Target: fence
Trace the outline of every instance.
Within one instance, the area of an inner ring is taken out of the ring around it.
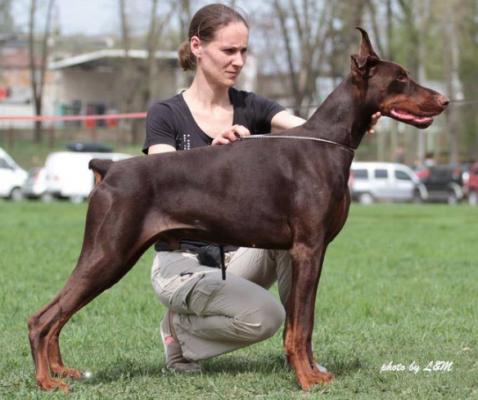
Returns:
[[[95,115],[72,115],[60,116],[54,115],[32,116],[26,116],[10,115],[0,116],[0,137],[5,146],[10,148],[14,147],[16,142],[22,140],[34,140],[34,123],[41,120],[43,126],[42,135],[47,141],[49,147],[54,147],[56,142],[60,139],[63,141],[74,140],[86,140],[95,142],[107,140],[119,144],[125,144],[132,141],[128,140],[132,130],[131,125],[131,121],[140,121],[144,120],[146,116],[146,112],[139,112],[135,113],[126,113]],[[25,128],[25,122],[31,122],[31,128]]]

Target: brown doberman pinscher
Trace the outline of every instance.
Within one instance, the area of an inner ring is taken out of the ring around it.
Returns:
[[[284,339],[285,353],[302,389],[333,380],[333,375],[318,368],[313,356],[311,343],[316,295],[326,248],[340,231],[347,218],[350,201],[348,186],[349,171],[354,154],[371,122],[371,116],[376,112],[419,128],[426,128],[433,122],[432,117],[442,112],[449,102],[445,96],[415,83],[404,68],[394,63],[381,60],[373,49],[366,32],[359,28],[363,35],[359,55],[351,55],[351,73],[333,92],[303,126],[254,140],[241,140],[229,145],[201,148],[188,151],[137,157],[113,163],[94,159],[89,165],[102,180],[92,192],[89,202],[83,245],[77,265],[65,285],[53,300],[29,319],[29,336],[38,385],[44,390],[59,389],[68,391],[69,385],[51,376],[81,378],[80,371],[65,367],[60,354],[59,341],[60,331],[72,315],[122,278],[150,246],[159,239],[172,243],[185,238],[239,246],[289,250],[293,261],[292,287],[287,306],[287,316]]]

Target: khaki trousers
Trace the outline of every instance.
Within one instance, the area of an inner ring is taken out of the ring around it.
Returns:
[[[277,280],[282,304],[286,302],[289,293],[292,270],[291,260],[288,251],[241,248],[228,255],[226,282],[221,279],[221,270],[200,265],[195,255],[187,252],[157,252],[153,263],[151,277],[154,289],[162,304],[174,311],[173,324],[185,358],[194,361],[205,359],[250,345],[270,337],[283,325],[285,318],[285,309],[267,289]]]

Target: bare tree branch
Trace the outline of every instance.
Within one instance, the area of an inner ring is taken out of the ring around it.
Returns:
[[[31,83],[33,102],[36,115],[41,115],[43,107],[43,95],[45,83],[46,71],[49,53],[49,45],[48,45],[51,29],[51,23],[54,0],[49,0],[47,4],[47,9],[44,29],[41,44],[40,53],[37,57],[35,34],[35,21],[37,9],[37,0],[31,0],[30,6],[29,23],[29,58]],[[34,138],[37,143],[42,142],[42,121],[35,121]]]
[[[383,56],[385,53],[384,54],[384,49],[382,43],[382,37],[380,33],[377,21],[377,11],[373,0],[366,0],[366,4],[369,10],[370,15],[372,24],[372,28],[374,35],[374,44],[377,49],[379,54]]]
[[[295,100],[296,98],[296,103],[294,107],[294,113],[299,114],[300,112],[300,107],[297,107],[298,99],[300,98],[299,87],[296,77],[295,67],[294,64],[294,60],[289,33],[287,26],[285,10],[281,6],[278,0],[274,0],[274,4],[276,13],[279,19],[280,26],[284,43],[286,50],[286,55],[288,67],[288,71],[292,89]]]
[[[278,17],[279,26],[285,51],[286,64],[294,101],[293,109],[296,114],[307,116],[307,110],[304,110],[305,102],[309,104],[314,101],[317,90],[316,82],[321,70],[321,62],[325,53],[327,34],[329,27],[327,22],[330,17],[330,10],[334,6],[327,3],[320,8],[315,0],[288,0],[285,7],[284,1],[274,0],[272,4],[275,13]]]
[[[186,40],[188,35],[187,31],[189,22],[190,21],[192,17],[190,0],[181,0],[180,3],[180,10],[179,14],[180,26],[180,40]],[[231,5],[232,7],[234,2],[233,1]]]
[[[128,56],[131,43],[131,39],[129,33],[128,19],[125,0],[119,0],[122,36],[123,40],[123,47],[127,56],[120,71],[121,79],[124,83],[124,96],[123,107],[124,111],[139,110],[145,110],[152,97],[152,91],[153,81],[157,73],[157,53],[162,33],[165,27],[170,20],[176,6],[175,2],[164,17],[158,17],[159,4],[159,0],[150,0],[149,19],[148,32],[145,34],[143,46],[147,53],[145,61],[137,60],[133,60]],[[131,125],[131,142],[136,144],[141,133],[142,125],[141,121],[134,120]],[[189,6],[189,1],[183,0],[182,3]]]

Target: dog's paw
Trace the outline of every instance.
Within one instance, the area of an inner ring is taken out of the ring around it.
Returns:
[[[334,379],[334,375],[328,372],[322,372],[315,370],[307,375],[298,376],[298,382],[300,386],[303,390],[308,390],[317,385],[322,385],[331,383]]]
[[[60,390],[65,393],[69,393],[70,389],[69,385],[64,382],[61,380],[49,378],[49,379],[38,380],[37,382],[40,388],[43,390],[47,391]]]

